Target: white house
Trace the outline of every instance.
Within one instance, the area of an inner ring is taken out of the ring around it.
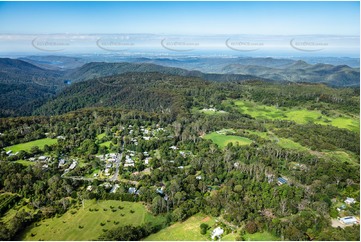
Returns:
[[[144,164],[147,165],[150,163],[148,162],[152,159],[149,157],[148,157],[144,160]]]
[[[70,166],[69,169],[71,170],[75,168],[77,164],[77,161],[74,160]]]
[[[339,219],[340,222],[346,225],[348,225],[357,224],[358,222],[358,221],[354,216],[350,216],[348,217],[344,217]]]
[[[46,161],[47,157],[45,156],[40,156],[39,155],[38,160],[42,162],[45,161]]]
[[[128,189],[128,193],[132,194],[136,194],[137,189],[135,187],[131,187]]]
[[[61,167],[65,165],[65,160],[64,159],[60,159],[59,162],[58,167]]]
[[[110,192],[111,193],[115,193],[116,191],[120,186],[117,184],[115,184],[112,188]]]
[[[104,172],[106,176],[107,176],[111,175],[109,173],[109,169],[107,167]]]
[[[351,205],[355,203],[356,202],[354,198],[351,198],[347,197],[347,198],[344,202],[349,205]]]
[[[224,233],[224,230],[222,228],[218,227],[215,229],[214,229],[211,236],[212,240],[216,239],[215,238],[216,236],[219,240],[220,236]]]

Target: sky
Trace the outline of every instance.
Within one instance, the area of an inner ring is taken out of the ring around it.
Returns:
[[[62,33],[83,34],[88,33],[140,33],[192,35],[237,34],[280,35],[353,35],[360,36],[360,12],[359,2],[0,2],[0,34],[39,34]]]
[[[186,54],[204,53],[222,55],[252,55],[261,56],[290,55],[346,56],[359,57],[360,47],[360,3],[356,1],[352,2],[233,2],[4,2],[0,2],[0,53],[61,53],[126,54],[130,55],[147,53],[151,55],[156,54]]]

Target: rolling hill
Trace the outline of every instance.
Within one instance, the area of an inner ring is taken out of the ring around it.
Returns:
[[[233,74],[256,75],[260,77],[277,80],[295,82],[300,82],[323,83],[332,86],[342,87],[349,86],[360,86],[360,72],[359,68],[352,68],[346,65],[340,65],[336,66],[328,64],[318,64],[312,65],[302,61],[298,61],[288,65],[276,68],[277,67],[272,67],[253,65],[232,64],[223,68],[223,73]]]
[[[65,86],[61,78],[63,73],[56,71],[43,69],[24,61],[12,59],[4,58],[0,60],[0,100],[1,106],[0,113],[0,117],[24,115],[29,115],[37,107],[46,101],[51,96],[55,95],[56,91]]]

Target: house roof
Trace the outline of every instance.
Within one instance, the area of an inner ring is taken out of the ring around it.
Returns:
[[[280,183],[285,184],[287,183],[287,180],[285,178],[279,177],[278,180]]]

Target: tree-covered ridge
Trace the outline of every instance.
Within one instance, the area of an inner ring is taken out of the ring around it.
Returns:
[[[75,84],[67,88],[56,97],[35,111],[35,114],[50,115],[63,113],[87,107],[104,107],[108,106],[147,111],[158,111],[178,113],[187,113],[190,107],[203,108],[213,106],[220,110],[231,111],[232,107],[223,102],[227,100],[240,99],[249,100],[266,105],[270,105],[279,108],[301,107],[310,110],[320,110],[324,115],[337,116],[344,114],[357,118],[359,111],[359,96],[358,89],[346,88],[335,89],[319,84],[302,84],[289,83],[285,85],[259,81],[243,81],[239,82],[233,81],[219,83],[198,78],[169,75],[154,72],[150,73],[129,73],[108,77],[98,78]]]

